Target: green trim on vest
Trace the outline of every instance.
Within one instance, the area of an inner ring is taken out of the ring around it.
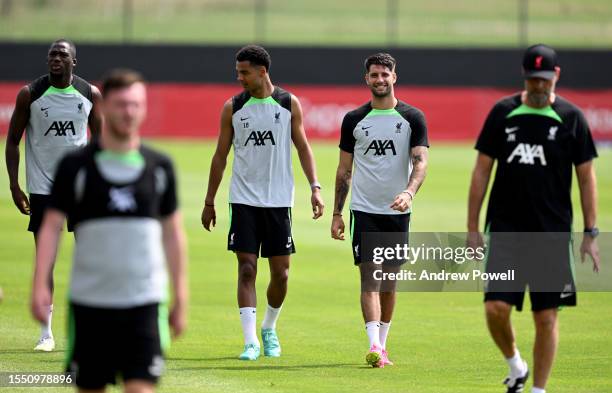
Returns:
[[[269,97],[263,98],[250,97],[249,100],[242,106],[245,107],[257,104],[268,104],[281,106],[280,105],[277,101],[276,102],[272,96],[267,96]]]
[[[144,166],[145,162],[144,158],[141,153],[137,150],[132,150],[125,153],[121,153],[108,150],[102,150],[96,154],[96,159],[104,161],[113,161],[123,163],[123,164],[135,167],[140,167]]]
[[[399,112],[394,108],[390,109],[386,109],[384,110],[378,109],[373,109],[366,115],[366,119],[367,117],[376,116],[387,116],[394,115],[401,116]]]
[[[544,108],[533,108],[528,106],[524,104],[522,104],[515,109],[506,116],[506,119],[516,116],[523,115],[536,115],[548,117],[553,119],[557,121],[562,124],[563,122],[561,118],[553,109],[550,105]]]
[[[46,90],[42,96],[43,97],[48,95],[59,94],[74,94],[81,95],[81,93],[71,85],[65,88],[57,88],[53,86],[51,86]]]

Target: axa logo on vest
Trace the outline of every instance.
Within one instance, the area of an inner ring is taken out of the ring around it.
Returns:
[[[533,145],[526,143],[519,143],[508,158],[506,163],[511,163],[517,156],[519,164],[535,165],[537,158],[542,166],[547,165],[543,147],[542,145]]]
[[[67,132],[70,131],[72,132],[72,135],[77,135],[72,121],[54,121],[49,128],[45,133],[44,136],[47,136],[51,131],[55,131],[55,134],[52,136],[67,136]]]
[[[265,131],[252,131],[249,135],[244,145],[246,147],[249,141],[253,141],[253,146],[266,146],[266,141],[269,141],[271,145],[275,145],[275,141],[271,130],[267,130]]]
[[[123,187],[112,187],[109,191],[109,196],[110,200],[108,205],[108,209],[112,211],[127,212],[132,212],[137,210],[137,205],[136,200],[134,194],[134,190],[132,186],[127,186]]]
[[[393,140],[372,140],[372,141],[363,155],[367,155],[370,150],[372,150],[374,156],[383,156],[387,155],[387,149],[395,156],[396,154],[396,150],[394,145]]]

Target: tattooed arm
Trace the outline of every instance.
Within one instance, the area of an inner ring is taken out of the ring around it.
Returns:
[[[428,161],[428,148],[425,146],[414,146],[411,150],[413,169],[410,177],[408,185],[406,190],[414,195],[415,195],[424,181],[425,180]]]
[[[411,207],[413,198],[424,181],[426,174],[428,159],[428,147],[424,146],[416,146],[411,149],[411,158],[413,167],[408,184],[406,189],[396,196],[394,202],[390,207],[395,210],[402,212],[408,211]]]
[[[331,230],[332,238],[339,240],[344,240],[344,232],[345,226],[342,216],[342,212],[350,187],[351,183],[353,159],[353,154],[340,150],[340,154],[339,163],[336,176],[334,207]]]

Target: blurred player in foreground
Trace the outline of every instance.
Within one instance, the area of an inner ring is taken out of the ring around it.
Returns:
[[[37,320],[44,321],[50,300],[50,290],[47,277],[55,259],[62,226],[66,216],[72,217],[75,225],[76,239],[70,285],[69,338],[67,352],[67,369],[76,372],[76,385],[81,391],[102,392],[107,384],[114,384],[118,374],[124,382],[126,392],[152,392],[164,368],[163,351],[169,343],[168,319],[175,335],[181,335],[186,325],[187,292],[185,239],[177,199],[175,173],[169,158],[141,144],[139,130],[146,115],[146,87],[140,74],[129,70],[116,70],[109,73],[103,83],[103,107],[106,120],[99,140],[67,156],[60,162],[50,200],[39,235],[32,295],[32,313]],[[173,298],[169,299],[167,270],[172,280]],[[169,316],[166,303],[173,300]]]

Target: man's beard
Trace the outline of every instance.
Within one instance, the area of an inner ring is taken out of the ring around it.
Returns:
[[[134,132],[131,127],[120,125],[115,125],[109,119],[108,123],[107,131],[114,139],[122,141],[126,141],[133,137]]]
[[[380,98],[388,97],[391,93],[391,87],[388,85],[383,87],[385,87],[385,89],[382,93],[377,90],[378,86],[373,86],[371,89],[373,95]]]
[[[543,107],[548,105],[551,93],[552,92],[548,90],[544,92],[527,92],[527,98],[529,102],[538,107]]]

